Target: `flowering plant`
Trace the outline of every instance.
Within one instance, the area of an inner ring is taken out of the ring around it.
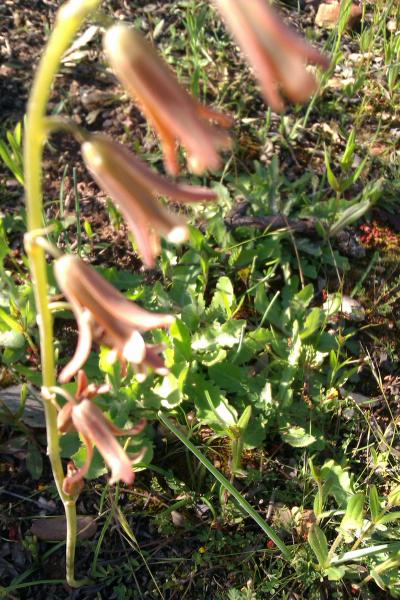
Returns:
[[[154,329],[167,329],[173,325],[174,315],[149,311],[129,301],[92,267],[75,255],[59,256],[57,249],[51,248],[45,236],[41,182],[43,145],[49,132],[58,127],[75,135],[82,146],[83,159],[94,178],[117,205],[134,235],[144,267],[153,268],[160,249],[160,235],[173,243],[185,243],[189,238],[185,218],[164,206],[160,197],[179,203],[217,201],[216,191],[207,188],[175,183],[153,171],[125,147],[103,135],[92,135],[77,128],[75,124],[47,118],[46,109],[52,84],[62,57],[84,20],[98,8],[101,0],[69,0],[59,11],[54,29],[39,66],[29,101],[25,148],[25,176],[29,232],[26,236],[26,247],[33,277],[40,335],[43,379],[42,395],[45,408],[49,455],[57,488],[65,508],[67,524],[67,581],[72,586],[78,586],[74,570],[76,526],[76,503],[93,456],[93,447],[97,447],[111,471],[111,481],[134,482],[133,466],[143,459],[144,450],[140,448],[132,458],[124,450],[114,436],[139,434],[145,426],[145,419],[127,430],[116,428],[97,404],[96,398],[109,391],[109,383],[89,383],[83,370],[94,342],[109,348],[119,364],[120,375],[143,381],[149,371],[165,379],[159,386],[168,388],[170,374],[162,354],[164,345],[147,343],[142,335]],[[166,170],[173,176],[179,172],[176,143],[186,148],[188,167],[196,174],[221,168],[221,152],[231,149],[231,139],[226,130],[232,125],[232,117],[205,106],[183,89],[156,51],[139,33],[119,23],[108,30],[104,42],[106,54],[117,77],[135,99],[158,134],[162,145]],[[267,101],[278,111],[283,107],[277,85],[294,101],[304,101],[316,88],[315,78],[304,68],[306,58],[326,68],[327,60],[284,26],[275,12],[262,0],[252,2],[215,0],[216,5],[254,68]],[[49,300],[45,254],[48,250],[56,256],[54,270],[57,281],[77,322],[79,333],[75,353],[59,373],[59,382],[64,386],[77,374],[77,388],[74,395],[55,385],[56,369],[53,341],[53,306]],[[277,545],[284,556],[290,557],[287,547],[237,491],[191,444],[188,439],[185,443]],[[65,475],[59,451],[59,436],[69,431],[79,432],[86,448],[86,459],[81,466],[70,463]],[[251,420],[251,410],[245,409],[241,417],[225,407],[229,417],[228,432],[238,455],[243,447],[243,434]],[[160,418],[182,440],[182,435],[161,412]],[[57,393],[67,400],[63,407],[56,400]],[[229,334],[223,330],[225,344],[229,346]],[[206,390],[212,406],[212,389]],[[196,379],[192,389],[196,393]]]

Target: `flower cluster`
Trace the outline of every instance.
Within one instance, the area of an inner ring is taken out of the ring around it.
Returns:
[[[79,336],[76,351],[58,377],[63,385],[78,375],[78,388],[74,398],[70,398],[58,414],[59,432],[78,431],[86,446],[88,459],[80,469],[70,462],[64,484],[64,492],[73,495],[78,495],[91,463],[95,444],[112,472],[112,481],[121,480],[130,485],[134,479],[132,464],[143,459],[143,451],[129,458],[114,436],[139,434],[145,426],[145,420],[129,430],[119,430],[105,416],[93,400],[95,395],[107,391],[107,387],[89,384],[82,369],[95,342],[108,346],[119,360],[125,373],[130,363],[139,379],[145,378],[149,369],[162,376],[168,373],[161,355],[162,346],[147,344],[141,335],[153,329],[170,327],[174,319],[172,315],[150,312],[129,301],[94,269],[76,256],[67,255],[55,260],[55,277],[70,306],[78,323]],[[226,130],[232,125],[232,118],[202,104],[181,87],[172,71],[143,36],[124,24],[117,24],[107,31],[104,40],[105,53],[115,74],[127,91],[135,100],[159,136],[163,151],[165,167],[170,175],[178,175],[180,168],[177,156],[178,144],[185,148],[188,166],[196,175],[221,167],[220,152],[231,148],[231,139]],[[171,243],[182,243],[189,239],[185,219],[160,202],[161,197],[179,204],[189,202],[216,201],[216,193],[208,188],[178,184],[156,173],[122,145],[103,135],[84,134],[82,145],[82,155],[89,170],[98,184],[116,203],[134,236],[144,265],[149,268],[154,267],[162,235]],[[327,59],[287,27],[265,0],[212,0],[254,69],[265,98],[274,110],[283,110],[281,91],[294,102],[304,102],[316,89],[316,81],[305,65],[307,60],[327,69]]]

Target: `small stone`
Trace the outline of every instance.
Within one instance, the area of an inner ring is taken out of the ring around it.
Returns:
[[[67,528],[65,516],[56,516],[58,517],[39,519],[33,521],[31,529],[31,533],[41,540],[50,541],[61,541],[66,539]],[[95,534],[97,530],[97,524],[93,516],[78,516],[77,521],[78,539],[83,540],[92,538]]]
[[[335,27],[338,23],[340,14],[341,4],[338,0],[333,2],[320,4],[318,10],[315,20],[315,22],[319,27],[331,29]],[[360,22],[362,14],[362,7],[354,3],[353,3],[351,7],[347,24],[347,28],[350,29],[356,26]]]

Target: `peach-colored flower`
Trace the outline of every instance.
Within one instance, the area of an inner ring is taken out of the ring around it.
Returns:
[[[94,444],[111,470],[111,483],[121,480],[128,484],[132,484],[135,476],[131,466],[142,460],[145,453],[145,448],[140,451],[130,458],[117,441],[115,436],[126,436],[139,434],[145,428],[146,422],[143,418],[135,427],[126,430],[118,428],[106,418],[100,408],[90,399],[84,396],[87,389],[89,397],[93,397],[94,390],[87,386],[86,375],[80,370],[78,377],[78,391],[76,396],[65,404],[58,414],[57,422],[58,428],[62,433],[73,431],[79,432],[86,446],[87,454],[85,464],[80,468],[76,468],[72,462],[69,466],[63,485],[64,492],[73,495],[78,495],[82,489],[82,480],[89,470],[93,457]]]
[[[148,267],[153,267],[160,248],[160,235],[165,236],[167,240],[173,243],[181,243],[187,240],[188,234],[185,220],[180,216],[167,210],[156,197],[165,196],[179,203],[188,202],[211,201],[216,200],[217,194],[208,188],[174,183],[155,172],[122,145],[103,135],[90,136],[82,145],[82,152],[86,165],[101,188],[109,194],[120,209],[135,237],[144,264]]]
[[[146,344],[140,332],[148,331],[152,329],[169,327],[175,319],[172,315],[150,312],[129,301],[106,280],[91,267],[75,256],[66,255],[56,260],[54,270],[57,281],[70,304],[77,321],[79,332],[78,344],[74,356],[61,372],[59,382],[66,383],[78,372],[89,356],[93,340],[112,348],[123,364],[130,363],[143,379],[149,367],[162,376],[168,373],[160,354],[163,346]]]
[[[283,110],[284,104],[280,94],[279,87],[283,90],[287,97],[294,102],[304,102],[317,89],[317,83],[313,75],[305,69],[306,60],[319,65],[326,69],[329,65],[329,59],[314,48],[291,29],[285,25],[279,16],[270,6],[266,0],[213,0],[216,6],[249,62],[253,67],[262,89],[264,97],[274,110],[279,111]]]
[[[175,175],[179,172],[176,143],[182,144],[187,150],[189,166],[194,173],[201,173],[207,169],[218,169],[220,165],[219,151],[230,147],[230,138],[227,133],[207,121],[213,121],[223,128],[231,127],[232,122],[231,118],[201,104],[182,88],[169,67],[158,54],[152,45],[146,41],[144,37],[136,31],[123,24],[116,24],[108,30],[104,39],[104,45],[107,56],[116,75],[130,95],[139,103],[142,110],[160,137],[163,149],[165,165],[170,174]]]

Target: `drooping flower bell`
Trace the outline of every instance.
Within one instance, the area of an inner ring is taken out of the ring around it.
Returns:
[[[89,137],[82,145],[82,152],[86,165],[101,188],[110,195],[121,211],[135,237],[141,258],[147,267],[153,267],[160,248],[160,235],[165,236],[167,240],[173,243],[181,243],[187,240],[188,234],[185,220],[180,216],[167,210],[156,197],[165,196],[179,203],[190,202],[213,201],[217,198],[216,193],[208,188],[174,183],[155,172],[122,145],[103,135]]]
[[[274,111],[281,111],[284,107],[284,103],[280,93],[280,87],[290,100],[300,103],[306,101],[317,88],[317,84],[315,78],[306,68],[307,61],[327,69],[329,65],[329,60],[291,29],[286,26],[274,9],[270,7],[267,0],[212,0],[221,14],[228,27],[251,65],[260,84],[266,101]]]
[[[165,165],[170,174],[177,175],[179,171],[176,146],[178,142],[187,149],[189,167],[195,173],[201,173],[208,169],[214,170],[220,167],[219,151],[230,147],[230,136],[221,128],[229,128],[232,124],[231,118],[203,105],[193,98],[189,94],[178,82],[174,74],[150,43],[138,32],[123,24],[116,24],[107,31],[104,40],[104,48],[114,72],[130,95],[139,103],[141,109],[158,134],[162,145]],[[213,125],[209,121],[217,123],[220,127]]]
[[[145,332],[152,329],[169,327],[174,322],[174,316],[167,314],[150,312],[129,301],[93,268],[76,256],[65,255],[55,261],[54,270],[57,281],[70,304],[78,325],[79,334],[77,347],[74,356],[64,368],[59,376],[60,383],[66,383],[79,371],[89,356],[93,341],[104,344],[114,350],[122,364],[131,363],[141,379],[145,377],[149,368],[161,375],[169,373],[160,354],[163,346],[146,344],[140,332]]]
[[[142,449],[133,456],[129,456],[117,441],[115,436],[124,436],[137,435],[143,430],[147,422],[143,419],[131,429],[121,429],[115,426],[110,420],[106,418],[101,410],[92,400],[95,394],[92,384],[88,387],[86,375],[82,370],[78,372],[78,388],[75,398],[71,398],[63,407],[58,414],[57,421],[58,430],[62,433],[75,431],[80,434],[85,444],[87,453],[85,463],[81,468],[77,468],[70,464],[63,485],[64,492],[73,495],[78,495],[82,489],[83,479],[86,475],[93,459],[93,451],[95,445],[111,470],[110,484],[120,480],[132,485],[135,477],[132,467],[143,459],[146,449]],[[101,385],[98,389],[98,393],[102,393]]]

